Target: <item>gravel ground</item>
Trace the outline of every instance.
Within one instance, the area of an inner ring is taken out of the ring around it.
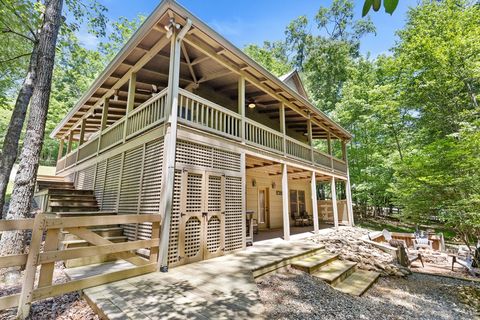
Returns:
[[[404,319],[480,319],[480,284],[453,279],[428,275],[414,274],[404,278],[398,277],[382,277],[361,297],[354,297],[335,290],[324,282],[309,275],[296,270],[291,269],[287,272],[275,274],[261,278],[257,281],[262,301],[266,306],[266,319]]]

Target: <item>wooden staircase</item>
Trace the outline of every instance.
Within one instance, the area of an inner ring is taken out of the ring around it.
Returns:
[[[39,176],[37,179],[37,190],[36,197],[43,196],[43,212],[54,214],[58,217],[75,217],[98,216],[115,215],[118,213],[111,211],[100,211],[95,195],[93,190],[77,190],[72,182],[66,181],[61,177],[51,176]],[[100,228],[90,228],[90,230],[107,240],[116,243],[128,241],[124,235],[123,228],[118,225],[107,225]],[[74,259],[66,261],[66,267],[74,267],[116,260],[112,255],[97,256]],[[79,238],[74,235],[62,230],[61,235],[61,249],[76,248],[90,246],[88,242]]]
[[[349,261],[339,260],[337,254],[330,253],[324,250],[319,250],[313,255],[299,259],[291,263],[291,266],[295,268],[303,271],[326,282],[339,291],[357,296],[360,296],[370,288],[380,275],[380,274],[376,272],[357,269],[357,263]]]

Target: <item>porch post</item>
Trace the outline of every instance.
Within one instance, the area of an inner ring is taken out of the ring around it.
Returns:
[[[316,175],[314,171],[312,171],[311,174],[311,188],[312,208],[313,215],[314,233],[318,235],[319,229],[318,206],[317,201],[317,194],[316,179]]]
[[[73,130],[69,132],[68,142],[67,146],[67,150],[66,154],[69,154],[71,152],[72,148],[73,138],[74,132]]]
[[[64,140],[63,138],[59,140],[59,147],[58,151],[57,160],[58,162],[63,156]]]
[[[289,207],[289,196],[288,181],[288,177],[287,164],[283,163],[285,164],[282,164],[282,188],[283,218],[283,222],[284,240],[289,241],[290,239],[290,230]]]
[[[241,120],[240,137],[243,144],[245,141],[245,78],[241,75],[238,80],[238,112],[241,116]]]
[[[104,100],[102,112],[101,125],[101,131],[102,131],[107,127],[108,121],[107,123],[108,118],[109,106],[109,98],[105,98]]]
[[[347,177],[346,184],[346,193],[347,209],[349,220],[349,224],[350,226],[354,226],[354,221],[353,206],[351,192],[351,187],[349,173],[349,168],[347,152],[346,146],[345,142],[342,142],[343,150],[344,160],[346,164],[346,173]]]
[[[336,193],[336,188],[335,177],[332,177],[331,180],[331,188],[332,204],[332,208],[334,219],[334,224],[335,228],[338,228],[339,224],[338,219],[338,211]]]
[[[124,124],[123,141],[125,142],[127,134],[128,119],[128,115],[133,111],[135,103],[136,81],[136,73],[132,72],[130,76],[128,89],[127,102],[126,112],[125,117]]]
[[[181,43],[182,39],[190,28],[192,23],[188,17],[186,24],[179,32],[172,26],[171,46],[170,55],[170,62],[166,110],[166,114],[167,120],[166,124],[168,127],[164,139],[164,155],[166,172],[162,184],[160,199],[160,212],[162,216],[161,231],[159,247],[159,252],[158,269],[163,272],[168,272],[168,250],[170,235],[170,228],[172,212],[175,171],[178,112],[178,101]]]
[[[86,123],[86,118],[82,118],[79,141],[79,145],[82,145],[84,143],[84,139]]]
[[[280,130],[283,136],[283,138],[282,136],[283,142],[282,147],[284,155],[286,155],[286,133],[285,114],[285,107],[284,103],[281,103],[279,111],[280,125]]]
[[[307,120],[307,130],[308,140],[310,148],[310,155],[311,159],[310,159],[313,164],[314,160],[314,153],[313,140],[312,125],[311,118],[310,114],[309,117]]]

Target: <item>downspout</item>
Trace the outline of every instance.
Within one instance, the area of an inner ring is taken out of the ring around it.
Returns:
[[[172,211],[175,170],[177,129],[178,119],[178,94],[179,82],[181,43],[183,39],[192,26],[192,22],[188,17],[185,25],[177,35],[174,21],[171,25],[172,36],[174,36],[170,59],[175,59],[170,63],[171,71],[169,77],[168,101],[170,106],[167,105],[170,127],[165,140],[165,151],[166,171],[163,189],[161,196],[161,204],[164,209],[159,246],[159,254],[158,267],[161,272],[168,272],[168,252]]]

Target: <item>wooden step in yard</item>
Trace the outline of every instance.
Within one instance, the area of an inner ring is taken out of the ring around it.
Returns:
[[[360,296],[373,285],[380,275],[380,274],[376,272],[357,269],[357,263],[349,261],[339,260],[337,254],[330,253],[324,250],[320,250],[316,254],[301,258],[293,262],[291,266],[307,273],[326,282],[336,289],[342,292],[353,295]]]

